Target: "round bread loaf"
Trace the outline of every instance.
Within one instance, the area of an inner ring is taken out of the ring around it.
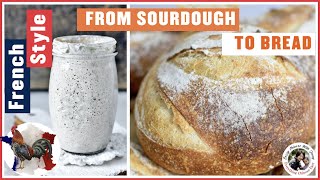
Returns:
[[[135,118],[137,125],[137,134],[141,145],[146,155],[159,165],[174,173],[181,174],[220,175],[252,175],[265,173],[280,165],[283,152],[288,145],[297,142],[307,142],[312,135],[313,126],[311,102],[307,87],[308,83],[306,77],[288,58],[280,56],[221,56],[221,35],[213,32],[201,32],[193,35],[182,42],[153,66],[141,85],[135,104]],[[240,32],[263,32],[263,30],[252,27],[242,27]]]
[[[131,96],[135,96],[139,89],[140,84],[142,80],[158,57],[159,57],[173,47],[177,40],[179,35],[178,33],[162,32],[131,32],[130,41],[131,50],[130,51],[130,86]]]

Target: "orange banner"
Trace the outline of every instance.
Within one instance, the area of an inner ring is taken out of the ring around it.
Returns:
[[[167,8],[159,8],[155,9],[145,8],[135,8],[131,9],[117,8],[77,8],[77,30],[80,31],[239,31],[239,8]]]

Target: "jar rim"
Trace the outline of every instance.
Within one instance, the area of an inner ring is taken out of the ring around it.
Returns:
[[[89,61],[101,60],[101,58],[108,57],[114,57],[119,53],[117,52],[113,52],[115,53],[103,54],[92,55],[84,54],[76,54],[78,55],[72,54],[57,54],[53,53],[53,56],[65,58],[67,58],[71,60],[75,59],[78,60],[91,60]]]
[[[114,38],[106,36],[94,35],[71,35],[69,36],[64,36],[58,37],[53,40],[53,55],[57,54],[62,55],[68,54],[69,55],[90,55],[104,53],[114,53],[116,49],[116,41]]]

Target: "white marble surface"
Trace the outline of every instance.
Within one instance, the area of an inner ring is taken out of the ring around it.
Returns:
[[[57,168],[57,173],[53,173],[52,175],[57,176],[104,176],[113,175],[117,174],[126,169],[127,159],[127,155],[122,158],[117,158],[102,165],[98,166],[83,166],[83,167],[72,165],[65,166]],[[118,97],[118,101],[116,119],[116,123],[125,129],[127,129],[127,116],[126,118],[127,110],[127,92],[119,92]],[[31,108],[40,109],[48,114],[49,114],[48,96],[48,92],[31,92]],[[5,114],[4,121],[4,133],[7,134],[14,123],[14,114]],[[47,126],[52,129],[51,122],[49,118],[42,118],[37,120],[38,122],[43,124]],[[5,163],[4,174],[6,176],[17,176]]]

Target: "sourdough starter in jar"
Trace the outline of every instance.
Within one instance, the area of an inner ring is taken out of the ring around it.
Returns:
[[[50,112],[54,127],[61,144],[62,149],[73,153],[88,154],[96,153],[104,150],[108,143],[112,132],[116,112],[118,91],[117,88],[117,75],[115,61],[115,48],[116,42],[113,38],[101,36],[66,36],[54,39],[53,44],[53,54],[54,58],[50,76],[49,99]]]

